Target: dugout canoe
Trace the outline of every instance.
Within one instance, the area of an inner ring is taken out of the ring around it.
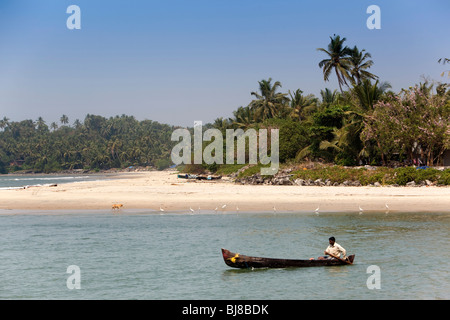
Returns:
[[[317,259],[300,260],[294,259],[280,259],[248,256],[237,253],[231,252],[228,250],[222,248],[222,252],[223,258],[226,264],[231,267],[236,268],[278,268],[301,267],[309,267],[332,266],[346,265],[353,264],[354,259],[355,255],[348,256],[348,260],[338,259],[319,260]]]

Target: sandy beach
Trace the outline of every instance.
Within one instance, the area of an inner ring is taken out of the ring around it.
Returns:
[[[152,171],[150,172],[122,173],[117,179],[61,184],[55,187],[46,186],[12,190],[0,190],[0,209],[45,210],[70,210],[105,209],[110,210],[113,204],[123,204],[123,209],[147,209],[159,211],[161,206],[165,211],[189,212],[191,208],[201,212],[228,211],[262,211],[286,211],[313,212],[319,206],[321,211],[342,212],[340,211],[358,212],[360,206],[366,211],[386,211],[386,203],[391,211],[450,212],[450,187],[324,187],[253,185],[239,185],[226,178],[213,181],[203,181],[179,179],[176,171]]]

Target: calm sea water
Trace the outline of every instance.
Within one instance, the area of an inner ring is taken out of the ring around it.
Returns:
[[[21,188],[25,187],[34,186],[43,186],[52,184],[56,184],[69,183],[77,181],[93,181],[107,179],[110,177],[104,174],[94,175],[54,175],[50,174],[46,175],[42,174],[27,175],[9,174],[6,175],[0,175],[0,190]]]
[[[93,211],[60,213],[56,212],[27,214],[23,212],[0,211],[0,299],[230,299],[450,299],[450,254],[447,248],[450,225],[450,214],[410,213],[322,213],[318,216],[312,213],[229,213],[221,214],[207,213],[191,215],[177,213],[161,215],[153,212],[124,210],[120,213]],[[220,251],[222,247],[242,254],[268,257],[305,259],[322,255],[331,235],[349,252],[356,254],[355,265],[349,266],[306,268],[243,270],[230,268],[224,264]],[[66,283],[69,276],[67,267],[76,264],[81,271],[81,289],[68,290]],[[380,267],[381,289],[369,290],[366,283],[370,274],[366,271],[371,264]]]

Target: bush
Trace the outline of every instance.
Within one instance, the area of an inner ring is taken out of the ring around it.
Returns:
[[[409,182],[415,181],[417,176],[416,168],[410,167],[405,167],[403,168],[399,168],[395,169],[395,182],[399,185],[405,185]]]
[[[416,182],[421,182],[426,180],[433,181],[437,181],[439,177],[440,173],[440,171],[436,169],[432,168],[428,168],[426,169],[420,169],[416,170]]]
[[[223,165],[219,165],[217,170],[215,174],[226,175],[232,174],[236,172],[240,169],[247,165],[248,164],[221,164]]]
[[[170,167],[172,163],[171,162],[169,159],[160,159],[156,161],[156,166],[157,170],[161,170],[160,171]]]
[[[450,169],[446,169],[440,173],[440,175],[438,179],[438,184],[445,185],[450,185]]]

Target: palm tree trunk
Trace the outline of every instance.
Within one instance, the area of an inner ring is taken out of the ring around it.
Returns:
[[[341,78],[337,69],[335,69],[336,74],[338,79],[338,82],[341,93],[343,93],[341,82],[342,82]]]

